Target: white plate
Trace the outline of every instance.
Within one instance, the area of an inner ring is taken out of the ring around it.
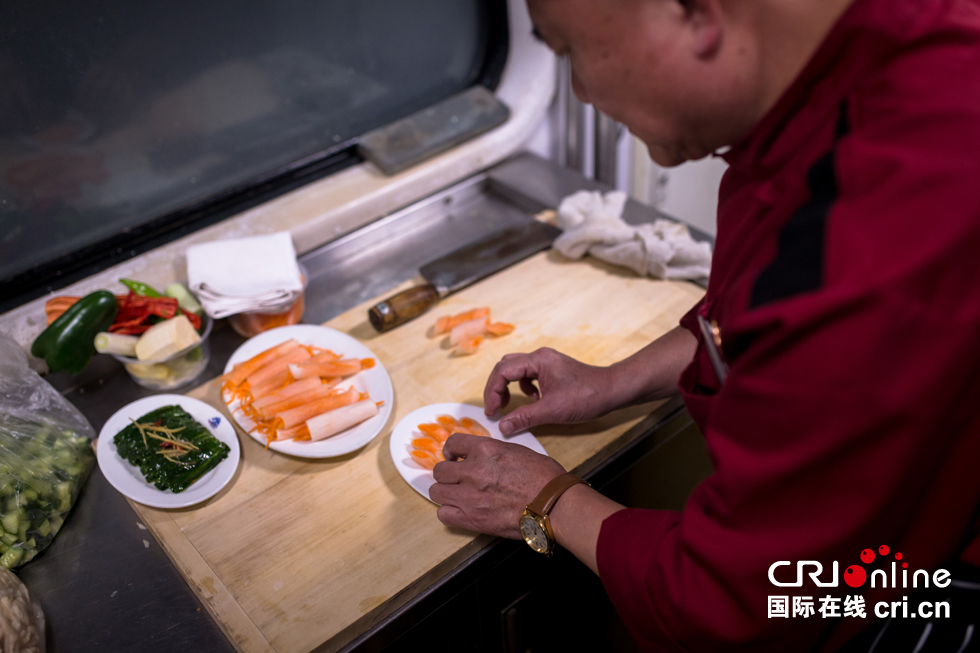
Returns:
[[[389,375],[377,356],[368,348],[357,340],[339,331],[326,327],[311,325],[293,325],[273,329],[259,334],[245,342],[231,355],[224,372],[229,372],[233,366],[289,339],[294,339],[302,344],[328,349],[347,358],[373,358],[376,366],[360,372],[336,387],[341,389],[353,386],[363,392],[367,392],[373,401],[384,401],[377,416],[334,436],[315,442],[286,440],[269,444],[270,449],[294,456],[310,458],[321,458],[337,456],[352,452],[364,446],[380,433],[390,416],[393,403],[393,389]],[[238,410],[238,399],[228,403],[228,396],[222,395],[237,424],[247,433],[255,427],[254,422]],[[248,434],[264,446],[266,442],[265,437],[256,432]]]
[[[440,403],[422,407],[410,413],[399,422],[392,431],[389,444],[391,457],[399,473],[410,486],[431,501],[428,490],[435,483],[432,472],[424,468],[413,460],[410,453],[413,449],[410,441],[422,435],[417,428],[418,424],[435,422],[438,415],[450,415],[458,420],[468,417],[482,424],[490,433],[494,439],[522,445],[544,455],[548,455],[545,449],[531,433],[525,431],[507,436],[502,435],[498,427],[499,417],[487,418],[481,408],[472,405],[457,403]]]
[[[217,494],[233,478],[240,460],[240,445],[233,427],[217,408],[191,397],[172,394],[161,394],[140,399],[125,406],[112,415],[102,428],[98,441],[97,458],[101,471],[110,484],[121,493],[138,503],[159,508],[182,508],[197,504]],[[176,494],[169,490],[160,490],[145,480],[138,467],[133,466],[120,456],[114,442],[114,436],[131,423],[130,419],[137,419],[157,408],[168,405],[179,405],[197,421],[209,429],[216,438],[229,446],[230,452],[226,458],[182,492]]]

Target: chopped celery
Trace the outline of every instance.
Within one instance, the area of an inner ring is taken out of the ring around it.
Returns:
[[[19,528],[19,520],[16,512],[11,512],[4,515],[0,520],[0,524],[6,532],[16,534]]]
[[[20,561],[24,553],[23,549],[15,548],[11,548],[0,557],[0,565],[9,568],[16,566]]]

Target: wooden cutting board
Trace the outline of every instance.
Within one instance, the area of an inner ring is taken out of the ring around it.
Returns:
[[[295,459],[267,450],[241,431],[242,462],[232,482],[218,496],[192,509],[165,511],[132,504],[231,641],[241,651],[305,652],[326,643],[326,651],[340,648],[488,542],[488,538],[445,527],[436,519],[436,507],[407,486],[396,470],[388,452],[388,438],[395,423],[412,410],[431,403],[455,401],[482,405],[483,386],[494,364],[505,354],[550,346],[591,364],[609,364],[629,355],[672,328],[704,291],[691,283],[650,280],[590,259],[572,262],[546,251],[448,298],[427,315],[380,336],[367,323],[367,309],[377,298],[325,323],[355,337],[371,348],[389,372],[394,386],[393,416],[378,437],[359,452],[328,460]],[[534,429],[546,450],[570,471],[622,436],[655,407],[650,405],[622,411],[585,425]],[[455,358],[440,340],[425,335],[437,317],[482,305],[491,306],[493,319],[516,324],[514,333],[486,341],[475,355]],[[215,383],[207,383],[189,394],[223,408]]]

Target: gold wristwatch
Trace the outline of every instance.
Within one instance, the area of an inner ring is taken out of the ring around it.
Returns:
[[[551,556],[555,548],[556,543],[549,519],[549,514],[562,494],[574,485],[581,483],[589,485],[586,481],[570,473],[565,473],[551,480],[525,509],[519,520],[519,528],[527,544],[536,552]]]

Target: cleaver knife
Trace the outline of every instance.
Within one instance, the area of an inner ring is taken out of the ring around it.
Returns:
[[[420,274],[428,283],[405,290],[375,305],[368,312],[371,323],[378,332],[385,332],[420,315],[433,306],[442,298],[549,247],[562,231],[556,227],[532,219],[528,224],[504,229],[485,236],[421,267]]]

